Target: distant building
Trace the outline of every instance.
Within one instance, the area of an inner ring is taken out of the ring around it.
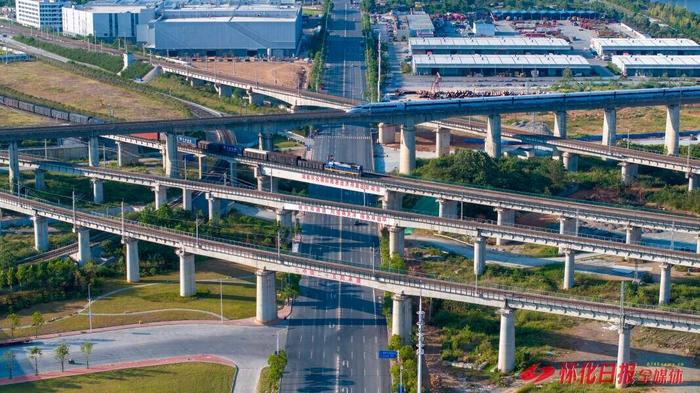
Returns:
[[[61,10],[64,3],[62,0],[16,0],[16,17],[17,23],[39,29],[46,29],[54,31],[61,31],[62,25],[62,15]]]
[[[409,39],[409,46],[412,54],[528,54],[542,54],[565,53],[572,49],[569,43],[562,39],[542,37],[519,37],[415,37]]]
[[[432,21],[427,13],[421,12],[422,13],[417,13],[406,16],[408,27],[410,37],[433,37],[435,28]]]
[[[89,36],[109,40],[118,38],[136,41],[138,27],[155,18],[157,3],[130,4],[104,3],[91,2],[84,5],[71,5],[63,8],[62,14],[64,34],[76,36]]]
[[[443,76],[484,76],[515,75],[520,74],[528,77],[545,76],[561,76],[565,69],[570,69],[574,75],[591,75],[591,66],[582,56],[574,55],[414,55],[412,59],[413,73],[419,75],[439,74]]]
[[[657,77],[665,75],[672,77],[679,77],[683,76],[692,77],[700,77],[700,55],[676,56],[652,55],[632,55],[630,56],[612,56],[612,63],[616,65],[624,75],[632,77],[636,76]]]
[[[478,37],[491,37],[496,35],[496,29],[494,24],[492,23],[481,21],[475,21],[472,26],[472,34]]]
[[[659,54],[672,55],[687,55],[700,54],[700,46],[693,40],[682,38],[592,38],[590,48],[600,56],[623,55],[655,55]]]

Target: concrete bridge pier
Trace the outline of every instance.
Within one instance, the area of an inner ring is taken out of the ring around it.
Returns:
[[[223,85],[220,84],[215,86],[217,92],[220,98],[227,98],[232,96],[233,94],[233,89],[231,86]]]
[[[45,188],[45,173],[47,172],[41,169],[37,169],[36,171],[35,169],[35,189],[38,190],[44,190]]]
[[[642,231],[640,227],[632,226],[628,226],[626,229],[626,243],[629,244],[640,244],[641,242],[642,235]]]
[[[88,142],[88,163],[90,167],[95,167],[99,166],[99,142],[98,137],[89,137]]]
[[[231,186],[233,186],[237,184],[238,183],[237,178],[237,163],[234,161],[229,161],[229,181]]]
[[[451,135],[449,129],[444,127],[439,127],[436,131],[436,157],[438,158],[450,154]]]
[[[386,191],[385,195],[382,198],[382,208],[385,210],[401,210],[402,206],[402,200],[403,196],[401,193],[393,191]]]
[[[167,187],[157,184],[152,189],[155,195],[155,208],[156,210],[160,208],[161,206],[165,206],[167,203]]]
[[[11,141],[8,143],[9,175],[9,182],[11,193],[16,189],[19,193],[20,174],[18,152],[18,145],[17,141]]]
[[[489,157],[494,158],[500,158],[501,154],[501,121],[500,114],[493,114],[488,116],[487,125],[487,130],[485,142],[485,151]]]
[[[437,199],[439,207],[439,217],[453,219],[458,217],[458,203],[457,201],[441,199]]]
[[[578,169],[579,156],[576,154],[568,152],[563,152],[562,155],[562,162],[563,166],[567,171],[572,172],[576,172]]]
[[[78,235],[78,244],[79,248],[78,253],[78,262],[81,266],[88,262],[92,259],[90,243],[90,232],[89,228],[81,227],[77,227],[76,231]]]
[[[678,155],[679,149],[680,119],[680,105],[673,104],[666,107],[666,118],[665,141],[666,155]]]
[[[204,175],[206,172],[206,156],[199,156],[197,157],[198,161],[198,179],[201,180],[203,179]]]
[[[565,139],[567,138],[567,130],[566,126],[567,122],[567,111],[556,111],[554,114],[554,123],[553,136]]]
[[[169,132],[166,135],[166,165],[165,169],[166,175],[171,178],[179,178],[179,171],[177,154],[177,137],[175,133]]]
[[[262,132],[261,131],[258,135],[258,143],[259,147],[258,148],[262,150],[271,151],[273,150],[273,138],[272,133]]]
[[[412,124],[401,124],[400,156],[399,169],[399,174],[409,174],[415,169],[416,161],[416,145],[415,126]]]
[[[138,147],[130,144],[118,141],[116,142],[117,152],[117,160],[119,168],[125,165],[133,164],[139,160],[137,156],[138,152]]]
[[[671,295],[671,278],[672,264],[663,263],[659,265],[660,275],[659,305],[669,304]]]
[[[577,220],[574,218],[561,216],[560,218],[559,233],[563,235],[576,235],[577,231]],[[564,247],[559,247],[559,254],[566,252]]]
[[[689,174],[687,175],[688,179],[688,190],[691,191],[697,190],[700,186],[700,175],[694,174]]]
[[[615,145],[616,141],[616,108],[607,108],[604,110],[603,129],[602,140],[602,144],[606,146],[611,146]]]
[[[620,389],[625,387],[624,378],[621,378],[621,372],[623,369],[623,365],[628,364],[630,360],[630,338],[632,327],[633,326],[622,323],[618,328],[618,350],[615,374],[615,388]]]
[[[625,162],[621,162],[621,183],[625,186],[629,186],[634,182],[637,177],[638,173],[638,165]]]
[[[396,132],[396,128],[394,125],[383,123],[378,123],[378,134],[377,143],[382,145],[391,144],[395,143],[396,139],[395,136]]]
[[[404,233],[405,229],[403,227],[393,226],[388,227],[389,233],[389,250],[390,256],[398,255],[403,257],[404,253]]]
[[[410,297],[400,294],[394,294],[392,297],[392,336],[396,335],[400,337],[403,344],[409,344],[412,330],[412,306]]]
[[[188,253],[183,250],[179,250],[176,252],[180,260],[180,297],[189,297],[196,294],[196,282],[195,273],[194,254]]]
[[[515,222],[515,211],[510,209],[500,208],[496,208],[497,216],[497,225],[502,226],[513,226]],[[508,243],[508,241],[503,239],[500,237],[496,237],[496,246],[502,246]]]
[[[486,239],[481,236],[477,236],[474,238],[473,255],[473,259],[474,273],[477,277],[484,273],[485,267],[485,253]]]
[[[192,200],[192,190],[190,190],[183,188],[182,191],[182,206],[183,210],[189,211],[193,209]]]
[[[211,194],[207,193],[206,198],[208,206],[208,217],[209,221],[214,222],[218,221],[221,216],[221,203],[219,199],[212,196]]]
[[[262,269],[256,271],[256,321],[260,323],[265,324],[275,321],[277,318],[276,293],[275,282],[275,272]]]
[[[514,324],[515,310],[506,307],[498,311],[500,315],[500,323],[499,346],[497,369],[503,373],[508,373],[514,370],[515,364],[515,347]]]
[[[570,289],[574,287],[575,257],[575,252],[567,249],[568,250],[564,250],[564,276],[562,288],[566,290]]]
[[[93,194],[93,199],[94,203],[99,204],[103,203],[104,200],[103,181],[98,179],[91,179]]]
[[[700,236],[699,234],[696,238],[696,253],[699,254],[700,254]]]
[[[292,211],[283,209],[277,209],[276,212],[276,222],[283,228],[291,229],[293,225],[293,222]]]
[[[263,106],[264,102],[264,96],[259,94],[251,93],[253,92],[248,92],[248,101],[249,105]]]
[[[128,283],[136,283],[140,281],[139,261],[138,240],[131,238],[125,238],[124,241],[126,248],[126,279]]]
[[[41,216],[35,214],[32,218],[34,230],[35,244],[35,249],[40,252],[43,252],[49,249],[48,228],[48,218]]]

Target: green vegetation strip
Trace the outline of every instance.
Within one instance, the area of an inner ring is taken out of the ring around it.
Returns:
[[[67,377],[3,386],[1,390],[5,393],[22,393],[43,392],[66,393],[70,392],[93,393],[120,393],[129,392],[150,393],[163,392],[214,393],[229,393],[236,373],[231,367],[217,364],[201,363],[184,363],[168,365],[138,368]]]
[[[328,34],[327,27],[331,12],[333,8],[333,2],[330,0],[324,0],[323,13],[320,24],[320,31],[313,39],[309,49],[309,53],[313,58],[312,68],[310,74],[310,84],[309,89],[313,91],[317,91],[320,89],[323,78],[323,74],[325,69],[326,43]]]
[[[268,366],[261,371],[259,382],[258,381],[257,393],[274,393],[278,392],[281,379],[287,364],[287,356],[285,351],[281,351],[277,354],[272,354],[268,359]]]
[[[99,52],[92,52],[82,49],[68,48],[31,37],[27,37],[22,35],[17,35],[14,39],[27,45],[42,49],[47,51],[67,58],[77,62],[93,65],[113,73],[117,73],[122,69],[123,61],[121,57]]]

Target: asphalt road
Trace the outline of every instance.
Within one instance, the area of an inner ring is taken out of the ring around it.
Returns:
[[[234,392],[247,393],[255,391],[260,371],[266,365],[267,357],[275,351],[277,332],[280,336],[280,345],[284,344],[286,330],[282,327],[250,326],[233,326],[210,324],[183,324],[129,329],[80,335],[69,337],[40,340],[27,345],[0,348],[0,357],[8,350],[13,350],[16,355],[14,375],[30,374],[34,373],[33,364],[27,356],[29,347],[38,346],[44,352],[39,362],[39,372],[60,370],[60,364],[54,357],[54,349],[63,342],[69,345],[70,355],[78,364],[74,365],[65,364],[67,369],[85,367],[84,357],[80,352],[80,343],[87,341],[93,342],[93,352],[90,358],[90,364],[105,364],[117,362],[134,361],[185,355],[210,354],[227,358],[235,362],[239,369]],[[0,377],[7,377],[7,368],[4,364],[0,369]]]
[[[361,287],[305,277],[302,281],[301,296],[295,301],[294,311],[289,321],[287,348],[289,363],[281,385],[281,392],[390,392],[390,381],[388,363],[377,359],[377,350],[385,348],[387,341],[386,322],[381,312],[381,293]],[[358,99],[363,99],[364,83],[364,59],[359,10],[348,1],[336,1],[329,29],[330,33],[324,84],[327,93]],[[376,225],[356,225],[354,220],[311,214],[306,214],[302,221],[302,252],[353,263],[370,265],[379,260],[377,229]],[[315,138],[313,148],[313,159],[326,160],[331,154],[336,160],[361,164],[367,168],[373,168],[372,143],[368,128],[359,127],[323,128]],[[343,192],[319,186],[310,186],[310,192],[314,197],[358,203],[374,203],[374,198],[351,192]]]

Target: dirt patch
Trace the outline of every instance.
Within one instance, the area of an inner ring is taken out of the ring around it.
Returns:
[[[307,88],[309,83],[309,77],[311,70],[311,64],[305,61],[299,60],[292,62],[244,61],[192,62],[194,67],[219,73],[223,76],[231,76],[249,80],[258,81],[264,84],[277,85],[289,88]]]
[[[186,116],[178,107],[166,101],[82,76],[43,62],[31,62],[11,63],[0,68],[0,86],[5,86],[29,95],[64,104],[83,110],[108,116],[112,115],[116,117],[128,120],[144,120],[181,118]]]
[[[36,115],[6,107],[0,107],[0,123],[3,127],[18,126],[60,124],[57,122],[45,117]]]

